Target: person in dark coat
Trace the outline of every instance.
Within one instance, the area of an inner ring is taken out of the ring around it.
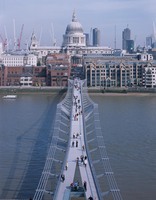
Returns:
[[[64,182],[65,178],[65,176],[66,175],[62,174],[61,175],[62,182]]]
[[[84,186],[83,184],[85,191],[87,191],[87,183],[88,182],[84,181]]]

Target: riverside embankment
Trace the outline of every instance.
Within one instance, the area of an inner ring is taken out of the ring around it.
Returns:
[[[48,94],[48,93],[52,94],[61,93],[63,92],[64,94],[67,90],[67,87],[24,87],[14,86],[8,87],[9,86],[5,87],[0,87],[0,94],[4,95],[9,94]],[[93,94],[109,94],[107,95],[114,94],[112,95],[119,94],[137,95],[139,94],[146,95],[152,94],[152,95],[156,94],[156,88],[105,88],[105,89],[101,87],[88,87],[88,93]]]

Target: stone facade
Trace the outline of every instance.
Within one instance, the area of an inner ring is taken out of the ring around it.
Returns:
[[[85,74],[87,81],[87,85],[91,87],[103,87],[101,88],[110,87],[130,87],[141,86],[146,87],[148,83],[148,87],[154,87],[155,84],[156,86],[156,80],[155,82],[156,76],[156,64],[153,60],[153,62],[146,62],[135,60],[127,61],[127,60],[111,58],[112,59],[95,59],[91,58],[93,59],[86,59],[84,60],[85,70]],[[149,81],[148,82],[150,76],[151,77],[153,78]],[[148,66],[150,65],[151,67]]]

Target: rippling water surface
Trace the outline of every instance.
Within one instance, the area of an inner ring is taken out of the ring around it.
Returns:
[[[105,141],[106,146],[110,159],[111,165],[115,174],[116,180],[121,191],[124,200],[152,200],[156,199],[156,96],[147,96],[143,95],[141,96],[91,96],[94,101],[99,104],[99,111],[101,120],[101,124]]]
[[[18,95],[18,98],[15,100],[5,100],[0,97],[0,199],[5,199],[14,198],[16,199],[29,198],[33,195],[39,181],[40,176],[45,162],[46,155],[50,141],[51,141],[52,133],[53,122],[55,115],[56,110],[56,106],[60,99],[60,95]]]
[[[95,102],[99,104],[99,108],[102,128],[108,153],[110,158],[111,165],[115,174],[116,180],[120,189],[124,200],[152,200],[156,199],[156,96],[118,96],[92,95],[91,97]],[[3,100],[0,95],[0,199],[19,198],[28,198],[33,195],[38,183],[44,164],[48,148],[52,135],[52,128],[57,104],[62,96],[58,95],[19,95],[16,100]]]

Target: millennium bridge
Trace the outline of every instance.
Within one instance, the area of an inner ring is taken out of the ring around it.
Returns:
[[[118,187],[109,161],[100,124],[98,109],[98,105],[96,104],[89,98],[85,80],[75,79],[73,80],[69,80],[67,93],[65,98],[57,106],[56,116],[53,128],[53,135],[42,174],[35,193],[33,200],[68,200],[81,199],[100,200],[104,199],[112,200],[122,200],[122,196]]]

